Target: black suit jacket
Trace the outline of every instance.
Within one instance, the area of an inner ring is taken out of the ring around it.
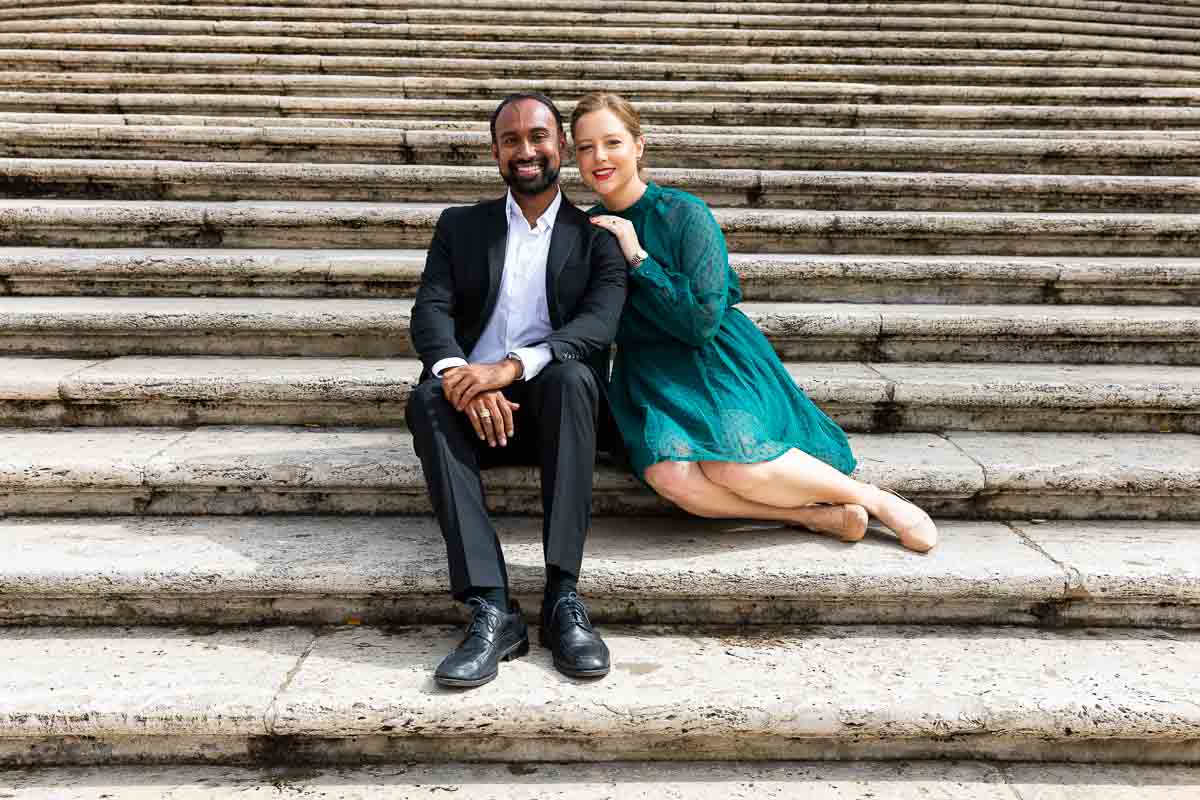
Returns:
[[[433,364],[447,357],[466,358],[476,344],[497,303],[506,251],[507,224],[506,197],[465,207],[449,207],[439,217],[412,312],[409,334],[424,366],[421,379],[429,378]],[[590,223],[588,215],[576,208],[564,195],[555,221],[547,261],[546,293],[552,332],[545,340],[555,361],[580,360],[593,368],[602,386],[607,381],[611,348],[626,295],[627,264],[614,235]]]

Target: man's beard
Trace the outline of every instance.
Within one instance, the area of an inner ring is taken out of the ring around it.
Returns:
[[[542,157],[529,162],[519,162],[526,165],[534,163],[540,166],[542,171],[539,175],[526,178],[519,175],[517,171],[518,162],[511,161],[508,164],[508,173],[501,175],[514,193],[528,196],[540,194],[558,181],[560,171],[560,167],[551,168],[547,157]]]

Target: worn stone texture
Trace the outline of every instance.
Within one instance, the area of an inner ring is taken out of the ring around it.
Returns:
[[[618,762],[607,764],[508,764],[415,764],[349,769],[276,768],[258,770],[226,767],[130,768],[63,768],[11,773],[0,780],[14,800],[94,800],[98,792],[113,800],[221,800],[232,796],[252,800],[284,796],[333,800],[425,800],[465,791],[478,800],[692,800],[756,800],[802,796],[816,800],[863,800],[883,796],[900,800],[959,800],[968,796],[985,800],[1013,800],[1000,768],[987,762],[864,762],[853,764],[790,762],[767,764]],[[1111,782],[1141,779],[1157,783],[1200,780],[1193,769],[1116,767],[1103,772]],[[1059,768],[1060,781],[1083,783],[1087,767]],[[1172,794],[1146,795],[1149,800],[1176,800]]]
[[[1152,596],[1162,603],[1188,603],[1200,598],[1200,553],[1188,540],[1197,533],[1195,524],[1161,521],[1151,523],[1084,521],[1049,521],[1039,524],[1013,522],[1014,528],[1033,545],[1057,562],[1069,568],[1071,575],[1071,592],[1083,600],[1092,599],[1134,602]]]
[[[353,616],[379,620],[386,610],[366,596],[386,596],[398,619],[458,619],[448,594],[445,545],[433,518],[380,517],[184,518],[109,517],[105,518],[12,518],[0,521],[0,619],[6,622],[78,619],[82,621],[204,620],[224,612],[231,621],[242,604],[269,597],[274,603],[238,617],[238,621],[288,619],[288,604],[323,618],[338,621]],[[885,529],[873,529],[865,541],[851,546],[803,530],[743,521],[597,519],[588,536],[581,587],[599,621],[710,622],[814,620],[975,621],[1033,621],[1033,607],[1068,600],[1071,569],[1038,552],[1004,524],[942,520],[940,547],[926,556],[905,551]],[[545,573],[539,519],[504,517],[496,519],[514,593],[533,599],[542,589]],[[1163,568],[1161,592],[1147,591],[1139,599],[1200,600],[1185,591],[1169,589],[1173,573]],[[1192,550],[1193,527],[1174,536],[1181,548]],[[133,597],[146,598],[135,611]]]
[[[314,638],[311,632],[295,628],[193,632],[180,629],[145,629],[111,628],[75,629],[10,628],[0,633],[0,725],[4,737],[151,735],[254,735],[263,732],[263,716],[288,674]]]
[[[609,630],[607,638],[614,655],[613,673],[597,684],[572,681],[555,674],[544,651],[507,664],[487,693],[454,693],[435,689],[429,672],[455,641],[456,630],[436,629],[392,637],[370,629],[344,629],[320,638],[280,699],[270,728],[280,734],[336,736],[377,734],[382,730],[404,736],[434,736],[450,746],[498,752],[478,739],[483,731],[491,741],[528,736],[531,728],[569,739],[587,738],[597,754],[626,736],[664,737],[661,746],[701,730],[707,739],[750,737],[948,738],[981,733],[1019,737],[1172,739],[1196,736],[1200,718],[1189,698],[1200,652],[1189,635],[1151,631],[1053,634],[982,629],[947,629],[938,635],[912,628],[815,628],[791,636],[767,629],[712,638],[691,636],[682,631]]]

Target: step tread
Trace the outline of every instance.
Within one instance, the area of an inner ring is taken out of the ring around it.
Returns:
[[[68,400],[75,403],[148,400],[268,402],[405,402],[422,369],[416,359],[297,358],[214,356],[178,357],[132,356],[103,359],[62,359],[0,355],[0,400]],[[790,362],[785,365],[814,401],[844,405],[889,403],[957,406],[1149,408],[1200,414],[1200,367],[1123,365],[1076,365],[1042,364]]]
[[[471,763],[310,769],[183,766],[166,767],[45,768],[6,775],[14,800],[92,800],[99,794],[112,800],[224,800],[234,794],[246,800],[276,800],[281,791],[340,800],[442,800],[448,792],[468,792],[474,800],[588,800],[602,797],[614,800],[758,800],[792,796],[799,790],[807,800],[843,800],[848,797],[883,797],[893,800],[969,797],[979,800],[1012,800],[1014,790],[1022,800],[1083,800],[1091,792],[1102,792],[1105,800],[1191,800],[1200,789],[1200,768],[1168,766],[1039,764],[973,761],[823,762],[735,763],[731,762],[643,762],[501,765]]]
[[[790,608],[815,608],[822,620],[857,621],[867,618],[930,624],[964,619],[1043,624],[1058,616],[1072,622],[1162,619],[1164,603],[1193,624],[1200,613],[1200,524],[1194,522],[1062,521],[977,522],[941,520],[939,546],[924,556],[901,549],[890,532],[875,525],[861,543],[846,546],[820,535],[768,523],[682,519],[601,517],[592,522],[580,587],[600,620],[627,619],[631,606],[645,622],[677,617],[682,607],[695,623],[803,619]],[[0,619],[5,623],[55,618],[38,599],[74,600],[76,617],[87,619],[99,601],[159,600],[153,613],[170,619],[169,602],[191,598],[233,624],[242,605],[256,598],[279,598],[279,608],[323,597],[340,599],[346,616],[361,616],[362,597],[387,596],[389,605],[438,621],[458,616],[446,592],[445,544],[432,517],[119,517],[0,518]],[[532,599],[542,589],[544,560],[539,519],[496,517],[515,594]],[[382,612],[367,611],[368,621]]]
[[[1037,754],[1081,740],[1118,754],[1196,759],[1192,743],[1200,733],[1193,682],[1200,665],[1200,645],[1195,634],[1157,629],[1049,632],[987,628],[858,627],[767,628],[714,634],[683,629],[661,632],[613,626],[604,631],[615,661],[613,671],[599,683],[567,680],[555,673],[548,650],[506,663],[486,691],[449,693],[431,690],[430,671],[461,639],[461,628],[432,626],[393,631],[351,625],[334,629],[272,628],[199,631],[175,628],[9,629],[0,632],[0,673],[10,688],[0,695],[0,728],[10,748],[56,736],[134,737],[167,753],[181,737],[205,737],[217,747],[245,747],[249,737],[289,736],[289,748],[318,737],[379,737],[408,755],[435,747],[442,758],[510,754],[532,738],[561,761],[676,754],[788,758],[834,744],[848,758],[885,747],[892,757],[989,755],[1013,745]]]

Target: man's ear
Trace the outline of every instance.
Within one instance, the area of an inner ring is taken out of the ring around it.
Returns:
[[[560,153],[564,154],[567,159],[573,161],[573,151],[568,148],[567,139],[565,133],[560,132],[559,137]]]
[[[499,153],[497,144],[493,141],[491,148],[491,152],[493,159],[497,162],[499,162]]]

